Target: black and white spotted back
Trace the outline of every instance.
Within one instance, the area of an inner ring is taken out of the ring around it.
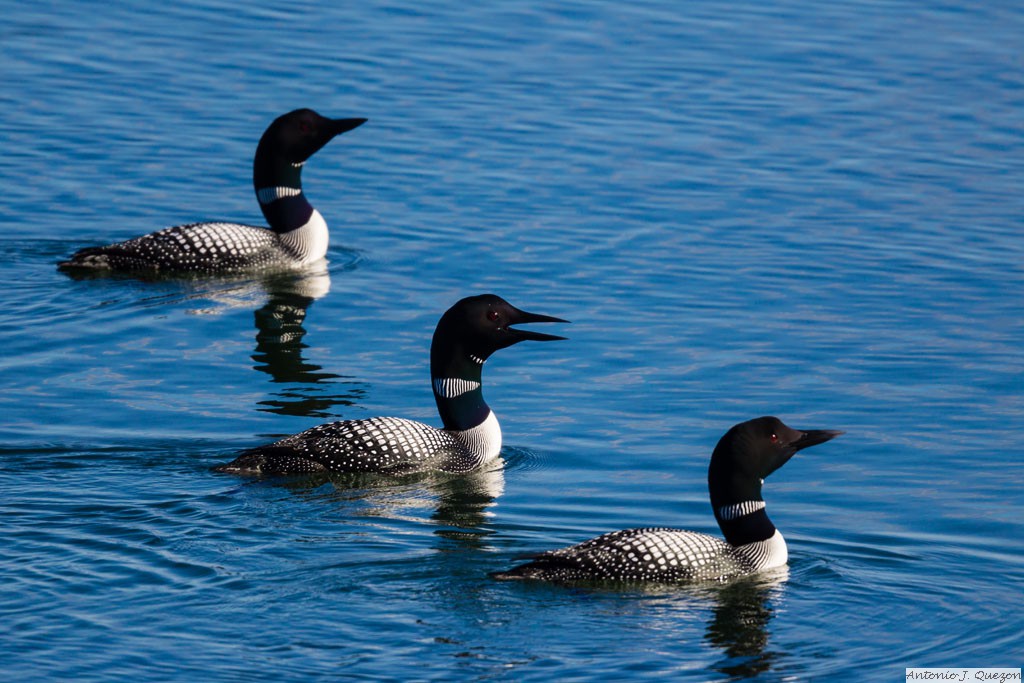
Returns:
[[[245,451],[233,462],[217,469],[222,471],[270,474],[313,472],[406,472],[429,468],[453,472],[471,471],[482,463],[480,454],[472,452],[466,442],[455,434],[404,418],[380,417],[323,424],[265,446]]]
[[[266,228],[233,223],[207,222],[170,227],[156,232],[111,245],[80,250],[73,256],[68,265],[101,269],[164,272],[225,273],[275,267],[295,260],[283,249],[278,235]]]
[[[576,545],[546,552],[533,558],[532,562],[495,576],[502,579],[524,578],[557,581],[579,581],[583,580],[619,582],[688,583],[706,581],[719,581],[749,573],[757,569],[744,554],[721,539],[706,534],[667,528],[637,528],[611,532]]]

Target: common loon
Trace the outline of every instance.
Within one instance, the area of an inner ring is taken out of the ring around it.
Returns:
[[[764,478],[782,466],[799,450],[827,441],[845,432],[826,430],[797,431],[787,426],[776,417],[762,417],[733,426],[721,439],[712,454],[708,475],[711,504],[725,540],[701,533],[668,528],[638,528],[612,532],[575,545],[534,556],[531,562],[491,575],[498,579],[535,579],[559,582],[581,581],[683,583],[725,580],[784,565],[789,560],[786,542],[767,516],[761,492]]]
[[[481,383],[482,366],[492,353],[522,341],[552,341],[566,338],[510,327],[521,323],[569,322],[558,318],[521,311],[492,293],[461,299],[443,314],[434,332],[430,357],[433,392],[444,428],[439,429],[407,419],[386,417],[341,421],[320,425],[270,444],[244,451],[231,463],[213,468],[222,472],[276,474],[326,472],[375,472],[394,473],[427,470],[467,473],[498,456],[501,446],[501,432],[497,419],[484,400]]]
[[[111,245],[81,249],[67,260],[58,264],[59,268],[134,272],[187,273],[208,275],[267,269],[293,269],[317,262],[325,256],[328,245],[328,229],[323,217],[308,201],[302,191],[301,169],[308,159],[337,135],[363,125],[365,118],[328,119],[309,109],[298,109],[275,119],[261,137],[254,159],[253,180],[257,199],[270,228],[225,222],[204,222],[177,226]]]

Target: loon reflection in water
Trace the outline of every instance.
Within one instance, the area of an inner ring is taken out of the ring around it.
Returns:
[[[259,402],[259,410],[290,416],[324,418],[339,417],[334,406],[353,406],[365,397],[367,392],[366,384],[356,378],[325,371],[320,365],[310,363],[303,355],[308,346],[303,340],[307,332],[303,326],[309,306],[329,291],[330,277],[325,270],[321,273],[273,277],[267,280],[268,302],[254,312],[257,330],[255,351],[252,356],[255,370],[269,374],[274,384],[284,385],[273,397]]]

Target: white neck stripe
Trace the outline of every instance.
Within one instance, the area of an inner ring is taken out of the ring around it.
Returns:
[[[717,512],[720,519],[725,521],[737,519],[761,510],[765,509],[765,501],[747,501],[741,503],[730,505],[720,507]]]
[[[267,187],[257,190],[257,197],[260,204],[268,204],[283,198],[296,196],[301,194],[302,190],[298,188],[284,187]]]
[[[438,396],[445,398],[454,398],[469,392],[480,388],[480,382],[458,378],[433,378],[433,387]]]

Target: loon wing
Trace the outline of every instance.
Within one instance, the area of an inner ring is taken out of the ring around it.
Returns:
[[[396,473],[416,470],[425,466],[444,462],[465,451],[464,447],[448,433],[421,423],[400,418],[370,418],[323,424],[265,446],[244,451],[235,461],[216,469],[229,472],[257,472],[269,474],[324,472],[373,472]]]
[[[81,249],[68,260],[58,264],[62,268],[78,268],[167,272],[216,269],[223,270],[239,269],[259,265],[261,258],[270,250],[279,250],[276,234],[267,228],[233,223],[209,222],[176,226],[110,245]]]
[[[573,546],[545,552],[535,557],[533,561],[493,576],[500,579],[519,579],[532,578],[559,581],[595,580],[599,581],[684,583],[719,579],[745,572],[731,546],[722,540],[706,534],[666,528],[636,528],[608,533]]]

